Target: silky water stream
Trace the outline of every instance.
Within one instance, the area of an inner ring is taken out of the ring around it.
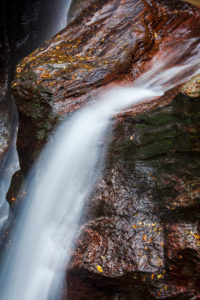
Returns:
[[[59,127],[40,157],[34,168],[37,176],[31,176],[35,171],[31,172],[29,176],[30,183],[25,203],[18,216],[15,227],[11,235],[12,244],[2,260],[0,279],[1,300],[50,300],[60,299],[65,279],[65,271],[70,258],[70,252],[77,238],[78,224],[83,211],[84,205],[93,189],[97,176],[100,171],[105,155],[105,149],[101,142],[107,134],[110,127],[112,117],[129,106],[146,99],[162,95],[165,90],[171,87],[170,83],[181,74],[183,82],[186,78],[182,75],[188,76],[197,71],[198,48],[192,57],[183,65],[165,69],[172,57],[168,53],[164,60],[162,56],[159,60],[154,59],[152,68],[147,72],[131,87],[115,88],[102,96],[91,104],[76,112]]]

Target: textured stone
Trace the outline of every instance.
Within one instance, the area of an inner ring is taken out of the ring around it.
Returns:
[[[200,14],[197,8],[184,2],[160,0],[155,1],[135,0],[105,0],[96,1],[82,11],[79,16],[62,31],[40,48],[24,59],[17,67],[15,80],[12,85],[18,108],[20,117],[18,147],[22,169],[28,170],[47,140],[49,135],[53,130],[56,124],[67,114],[79,108],[85,103],[115,84],[129,84],[149,66],[149,62],[157,52],[173,52],[174,58],[171,65],[185,61],[187,55],[191,55],[192,50],[199,41]],[[183,47],[191,38],[195,42],[189,47]],[[183,55],[179,54],[183,51]]]
[[[82,229],[71,264],[70,273],[76,275],[99,289],[108,290],[132,297],[138,292],[142,299],[166,299],[197,299],[200,275],[200,229],[199,225],[200,215],[199,193],[200,189],[199,181],[200,177],[199,167],[200,161],[200,122],[199,116],[200,106],[199,97],[194,100],[180,93],[166,104],[165,97],[161,98],[158,107],[141,111],[137,114],[136,110],[121,114],[116,120],[113,126],[113,137],[110,145],[104,170],[97,183],[96,188],[90,200],[85,218],[87,220]],[[102,272],[98,270],[97,266],[101,266]],[[175,96],[177,91],[173,90]]]
[[[199,74],[195,76],[185,84],[182,88],[181,92],[186,95],[191,96],[189,97],[195,98],[200,96],[200,76]]]

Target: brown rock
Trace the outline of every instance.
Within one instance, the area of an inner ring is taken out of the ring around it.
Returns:
[[[182,93],[189,96],[193,98],[199,97],[200,95],[200,76],[199,74],[195,76],[184,85],[181,90]]]
[[[86,102],[95,97],[113,84],[130,84],[142,71],[149,68],[149,61],[157,52],[159,56],[168,51],[174,54],[170,65],[180,63],[185,60],[192,50],[199,42],[199,36],[200,18],[199,9],[184,2],[160,0],[155,1],[135,0],[103,0],[101,1],[93,1],[91,5],[83,10],[80,14],[69,26],[40,48],[24,59],[17,67],[15,79],[13,83],[13,91],[16,99],[20,117],[18,147],[23,171],[28,170],[40,151],[55,126],[61,118],[70,112],[81,107]],[[180,56],[180,52],[191,37],[194,42],[184,50],[184,54]]]
[[[113,127],[113,138],[109,148],[105,167],[89,203],[85,220],[70,267],[69,273],[93,286],[103,290],[110,290],[113,294],[118,293],[130,299],[139,293],[139,299],[197,299],[200,276],[200,229],[199,224],[200,216],[199,193],[199,170],[200,154],[199,139],[200,125],[199,116],[200,106],[199,97],[194,100],[177,92],[178,88],[167,93],[171,93],[171,101],[166,102],[165,95],[157,106],[148,107],[141,105],[138,112],[136,108],[120,115],[116,120]],[[172,100],[172,94],[176,95]]]

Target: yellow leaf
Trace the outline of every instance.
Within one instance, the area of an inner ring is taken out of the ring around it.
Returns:
[[[194,233],[193,235],[195,238],[196,239],[200,239],[200,235]]]
[[[99,272],[103,272],[103,268],[99,265],[96,266],[96,267]]]
[[[133,228],[136,229],[138,227],[134,224],[133,223]]]
[[[144,276],[142,280],[144,283],[146,280],[146,276]]]
[[[152,273],[151,278],[153,280],[155,275]]]

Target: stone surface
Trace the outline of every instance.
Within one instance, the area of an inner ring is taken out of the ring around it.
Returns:
[[[70,291],[77,285],[78,278],[90,286],[89,290],[96,287],[98,291],[108,291],[104,299],[113,299],[117,295],[123,299],[192,299],[199,299],[200,269],[200,205],[199,198],[200,186],[199,182],[200,178],[199,166],[200,162],[200,120],[199,116],[200,108],[200,98],[192,99],[179,93],[175,90],[170,92],[175,95],[166,101],[165,97],[161,98],[156,107],[145,109],[137,114],[137,109],[120,115],[116,119],[113,126],[113,137],[110,145],[104,170],[98,181],[93,195],[90,200],[80,236],[77,244],[77,248],[72,260],[69,273],[71,277],[76,276],[76,285],[71,284]],[[84,297],[86,291],[84,287],[82,294],[80,290],[79,297]]]
[[[66,28],[43,46],[24,59],[18,66],[16,70],[16,76],[12,87],[16,99],[20,117],[18,147],[22,168],[27,171],[44,145],[55,126],[61,118],[72,111],[79,108],[86,102],[95,97],[114,84],[129,84],[143,71],[149,67],[148,61],[157,53],[171,51],[174,56],[171,66],[185,60],[199,42],[199,36],[200,18],[199,9],[184,2],[160,0],[154,1],[132,0],[105,0],[97,1],[82,11],[78,17]],[[190,47],[184,45],[192,38]],[[179,54],[183,51],[183,55]]]
[[[11,135],[11,131],[9,127],[12,125],[9,123],[7,116],[3,113],[1,111],[0,116],[0,163],[1,163],[7,150],[8,150],[10,143]]]
[[[0,228],[2,220],[5,220],[5,210],[2,206],[8,206],[6,199],[6,194],[9,187],[11,177],[14,172],[19,168],[17,155],[15,147],[16,140],[15,135],[18,123],[16,106],[10,91],[10,87],[13,76],[14,69],[16,64],[20,59],[34,50],[46,40],[52,36],[65,26],[66,20],[67,5],[70,1],[56,0],[2,0],[0,4]],[[10,190],[8,197],[9,202],[12,203],[16,197],[16,193],[21,183],[21,176],[17,176],[13,181],[15,183]],[[10,191],[15,189],[15,193]],[[30,139],[30,133],[28,138]],[[16,190],[16,184],[18,187]]]
[[[72,0],[70,4],[70,7],[69,7],[67,19],[68,23],[72,22],[74,20],[78,17],[82,10],[86,9],[87,8],[92,4],[94,3],[95,5],[95,0],[83,0],[85,1],[77,0]]]
[[[182,93],[189,96],[193,98],[200,97],[200,76],[199,74],[195,76],[190,80],[183,86],[181,92],[182,90]]]
[[[168,92],[161,98],[145,102],[116,117],[113,126],[113,136],[107,138],[110,144],[104,170],[98,181],[83,218],[80,236],[67,273],[68,292],[63,295],[64,299],[136,299],[142,300],[151,299],[199,299],[200,260],[199,193],[199,166],[200,162],[199,131],[200,127],[199,116],[200,106],[197,81],[192,86],[192,95],[187,92],[188,87],[182,89],[178,86]],[[17,103],[20,119],[18,146],[21,164],[24,172],[28,170],[38,155],[57,123],[64,117],[112,86],[132,83],[136,77],[148,68],[152,57],[172,51],[174,57],[171,66],[184,62],[186,58],[192,54],[192,48],[199,43],[200,14],[198,9],[180,1],[103,0],[92,2],[91,6],[85,8],[76,19],[70,23],[68,27],[39,49],[22,61],[18,66],[13,84],[13,90]],[[192,38],[194,42],[187,48],[187,42]],[[190,97],[195,94],[195,99]]]

